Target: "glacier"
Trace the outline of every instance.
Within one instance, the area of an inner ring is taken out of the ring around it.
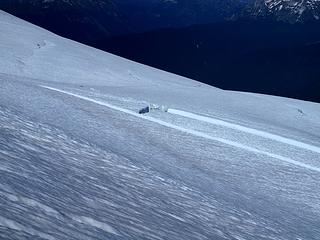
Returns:
[[[58,36],[6,13],[0,11],[0,223],[0,239],[227,239],[320,239],[320,170],[320,104],[292,99],[251,93],[227,91],[130,61]],[[143,115],[137,112],[150,103],[168,107],[168,111],[153,111]]]

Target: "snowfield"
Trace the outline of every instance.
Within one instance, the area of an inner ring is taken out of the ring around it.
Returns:
[[[216,239],[298,239],[315,240],[320,239],[320,104],[259,94],[225,91],[130,61],[63,38],[0,11],[0,239]],[[150,104],[169,106],[168,112],[156,111],[140,115],[138,110]]]

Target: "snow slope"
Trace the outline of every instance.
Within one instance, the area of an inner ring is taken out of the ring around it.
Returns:
[[[320,239],[320,191],[318,185],[320,178],[320,104],[257,94],[225,91],[120,58],[57,36],[5,13],[0,11],[0,220],[0,239],[235,239]],[[137,111],[150,103],[169,106],[168,113],[154,111],[146,115],[139,115]]]

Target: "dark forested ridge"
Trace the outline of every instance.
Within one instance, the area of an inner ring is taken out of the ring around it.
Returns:
[[[69,0],[62,1],[58,0],[42,1],[38,0],[0,0],[0,9],[8,12],[18,17],[54,32],[62,36],[87,44],[93,41],[116,35],[124,35],[132,33],[139,33],[160,28],[175,27],[184,27],[195,24],[201,24],[227,20],[240,13],[249,0],[177,0],[173,1],[163,0]]]
[[[238,21],[194,26],[182,29],[171,29],[154,31],[140,34],[118,37],[95,43],[93,45],[121,56],[165,70],[198,80],[211,85],[225,89],[264,93],[320,102],[320,24],[316,22],[305,24],[289,24],[281,22],[265,21],[240,20]]]

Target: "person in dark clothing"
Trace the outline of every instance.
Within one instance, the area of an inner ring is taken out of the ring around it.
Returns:
[[[151,112],[150,111],[150,107],[148,106],[144,108],[143,107],[140,111],[139,109],[139,114],[143,114]]]

